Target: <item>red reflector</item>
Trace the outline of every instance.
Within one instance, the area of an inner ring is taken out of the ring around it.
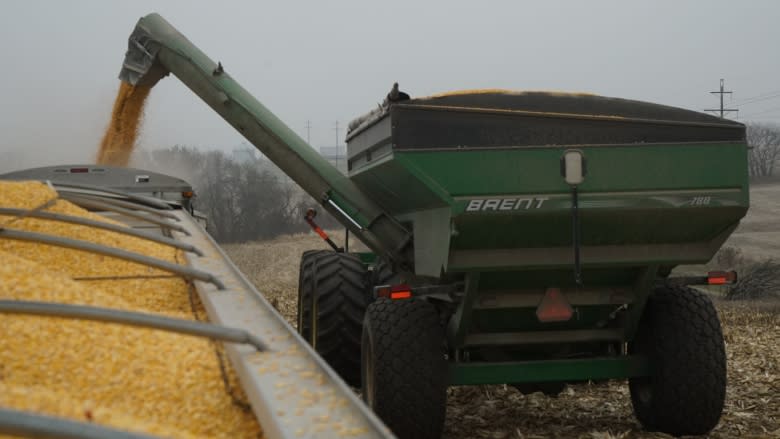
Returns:
[[[90,169],[86,168],[70,168],[70,173],[88,173]]]
[[[407,299],[412,297],[411,291],[406,290],[408,291],[401,291],[391,292],[390,294],[390,298],[394,300],[399,299]]]
[[[570,320],[573,315],[573,310],[561,292],[559,288],[548,288],[543,298],[536,311],[537,318],[542,322],[557,322]]]
[[[407,299],[412,297],[411,289],[408,285],[404,284],[400,284],[391,286],[390,291],[390,298],[395,300],[396,299]]]
[[[408,285],[404,284],[400,284],[398,285],[388,285],[378,286],[374,288],[375,293],[376,297],[381,298],[389,298],[394,300],[401,299],[408,299],[412,297],[412,290]]]
[[[728,284],[736,282],[737,275],[735,271],[731,271],[727,272],[723,271],[713,271],[708,273],[708,285],[721,285]]]

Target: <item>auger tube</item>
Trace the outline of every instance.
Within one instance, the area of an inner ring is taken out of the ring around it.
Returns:
[[[267,157],[280,168],[371,249],[403,269],[413,270],[414,265],[411,233],[367,196],[352,182],[227,74],[220,63],[214,62],[158,14],[152,13],[140,19],[129,38],[128,48],[119,79],[134,85],[152,86],[167,74],[172,73],[230,124]]]

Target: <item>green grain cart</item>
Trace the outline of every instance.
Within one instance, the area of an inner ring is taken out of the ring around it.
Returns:
[[[726,383],[724,344],[716,311],[707,296],[686,286],[698,283],[722,283],[734,280],[731,272],[683,279],[669,276],[676,265],[708,262],[748,210],[747,150],[743,125],[691,111],[653,104],[591,95],[484,90],[412,99],[394,87],[381,107],[349,125],[347,176],[333,167],[203,53],[155,13],[141,19],[133,33],[120,78],[133,84],[152,84],[172,72],[346,226],[372,253],[350,253],[332,242],[334,250],[311,250],[302,255],[298,313],[298,331],[346,382],[361,389],[364,400],[400,438],[434,438],[442,434],[447,386],[507,383],[525,392],[559,393],[565,383],[627,378],[636,416],[645,428],[675,434],[703,434],[717,425],[723,407]],[[316,227],[313,211],[306,218]]]

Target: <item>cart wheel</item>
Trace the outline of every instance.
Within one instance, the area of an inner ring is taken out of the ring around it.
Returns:
[[[717,425],[723,409],[726,390],[726,361],[723,337],[716,310],[708,297],[704,294],[691,288],[667,286],[655,290],[649,299],[641,321],[635,341],[629,347],[631,353],[646,355],[651,365],[651,376],[629,379],[630,392],[635,414],[645,429],[675,435],[700,435],[708,433]]]
[[[326,250],[306,251],[302,256],[299,279],[297,320],[299,332],[348,384],[356,387],[360,385],[360,337],[364,313],[370,301],[367,284],[367,272],[361,261],[353,255]],[[316,305],[316,312],[312,313],[312,307]]]
[[[446,407],[446,362],[443,351],[444,333],[435,307],[422,299],[393,300],[381,298],[368,307],[363,325],[362,342],[362,396],[365,401],[399,438],[405,439],[424,438],[440,438],[443,429]]]

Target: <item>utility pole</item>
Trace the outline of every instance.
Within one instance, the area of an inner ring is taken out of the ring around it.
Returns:
[[[311,122],[312,121],[308,120],[306,122],[305,128],[306,126],[307,142],[310,146],[311,145],[310,134],[311,126]]]
[[[340,154],[339,139],[339,122],[337,121],[336,120],[334,128],[336,135],[336,141],[335,145],[336,153],[336,166],[339,170],[339,164],[340,160],[339,158]]]
[[[738,109],[728,109],[724,108],[724,94],[732,95],[732,91],[724,91],[724,79],[720,78],[720,91],[710,91],[711,94],[720,94],[720,109],[704,109],[704,111],[713,112],[720,112],[720,118],[724,118],[724,114],[728,112],[738,112]]]

